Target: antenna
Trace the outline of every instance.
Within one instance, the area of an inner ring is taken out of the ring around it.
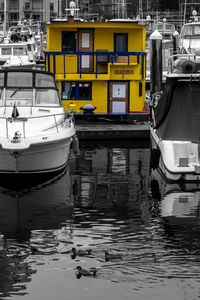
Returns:
[[[4,0],[4,21],[3,25],[4,29],[4,35],[6,35],[7,27],[7,5],[6,0]]]
[[[64,10],[69,11],[70,11],[70,14],[73,18],[74,16],[76,11],[77,13],[79,10],[79,8],[76,8],[76,3],[74,1],[70,1],[70,5],[69,3],[70,8]]]
[[[140,19],[143,19],[143,5],[142,0],[139,0],[139,15]]]
[[[186,18],[186,12],[187,4],[187,0],[185,0],[184,7],[184,15],[183,24],[185,24]]]

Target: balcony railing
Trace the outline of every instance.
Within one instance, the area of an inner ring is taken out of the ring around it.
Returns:
[[[141,66],[141,70],[142,78],[143,79],[145,74],[146,52],[112,52],[101,50],[103,51],[99,50],[95,52],[77,51],[69,51],[61,52],[45,51],[45,63],[47,71],[53,71],[54,75],[57,73],[56,64],[56,58],[62,56],[63,56],[62,70],[59,69],[59,73],[63,73],[64,77],[71,72],[68,72],[68,67],[66,63],[66,57],[70,55],[77,55],[77,74],[80,74],[80,79],[82,76],[82,74],[95,74],[97,79],[99,74],[103,74],[98,72],[98,64],[103,62],[103,63],[107,64],[109,63],[113,65],[115,63],[126,66],[127,65],[132,65],[130,61],[134,56],[137,66]],[[92,56],[93,60],[93,72],[83,72],[82,62],[83,56],[88,56]],[[119,57],[127,57],[126,62],[121,62],[120,64]]]

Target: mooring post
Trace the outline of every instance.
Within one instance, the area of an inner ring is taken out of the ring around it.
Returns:
[[[156,92],[160,92],[162,89],[162,35],[157,31],[159,30],[155,30],[150,36],[150,87],[151,95],[155,93]]]
[[[173,55],[179,54],[178,53],[179,39],[179,34],[176,30],[173,34]]]

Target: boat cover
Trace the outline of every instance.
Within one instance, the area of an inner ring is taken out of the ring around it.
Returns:
[[[164,89],[163,94],[154,112],[155,116],[156,126],[156,132],[159,137],[164,140],[172,140],[191,141],[194,143],[200,142],[200,81],[181,81],[175,78],[168,78]]]

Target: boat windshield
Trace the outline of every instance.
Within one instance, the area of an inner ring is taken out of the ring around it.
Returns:
[[[185,38],[200,38],[200,24],[192,24],[194,25],[190,25],[184,26],[182,33],[182,37]]]
[[[47,74],[37,73],[35,79],[35,84],[36,88],[55,88],[55,82],[52,76],[51,76]]]
[[[36,106],[60,106],[60,100],[58,92],[55,88],[55,82],[52,76],[46,74],[38,73],[37,73],[35,78],[36,94]]]
[[[36,106],[60,106],[60,103],[58,91],[54,89],[37,89],[36,92]]]
[[[28,72],[8,72],[7,75],[7,87],[17,88],[20,87],[32,88],[33,84],[33,74]]]
[[[12,106],[16,103],[17,106],[32,106],[33,100],[33,89],[29,89],[19,88],[18,89],[14,88],[7,88],[6,91],[6,96],[5,94],[6,100],[6,106]]]
[[[40,73],[35,73],[34,78],[32,72],[7,72],[7,81],[5,93],[6,106],[12,106],[16,103],[17,106],[33,106],[31,105],[40,106],[60,106],[61,104],[58,90],[54,79],[52,75]],[[2,95],[1,90],[3,90],[4,84],[4,73],[0,73],[0,105],[2,105],[3,100],[1,100]]]

